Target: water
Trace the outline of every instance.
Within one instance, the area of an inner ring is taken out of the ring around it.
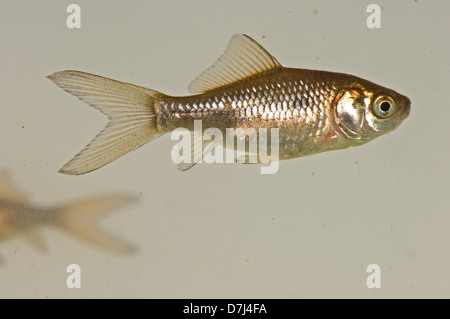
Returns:
[[[53,2],[10,1],[1,4],[0,17],[0,109],[1,168],[8,171],[15,184],[29,195],[31,204],[48,207],[99,194],[119,193],[136,197],[137,201],[101,218],[99,227],[137,247],[134,254],[118,255],[89,245],[64,232],[47,228],[40,230],[48,248],[43,252],[21,236],[1,241],[0,297],[66,298],[81,297],[129,297],[172,298],[201,297],[296,298],[303,297],[449,297],[450,266],[449,243],[449,115],[448,99],[450,52],[447,40],[449,2],[377,1],[382,8],[382,29],[367,29],[366,4],[354,1],[301,3],[297,1],[258,2],[210,1],[161,2],[77,1],[81,8],[81,29],[69,30],[66,26],[66,5]],[[165,136],[97,171],[83,176],[58,175],[57,170],[96,135],[107,121],[103,115],[56,87],[45,77],[53,72],[68,69],[86,71],[177,95],[186,95],[189,82],[217,59],[234,33],[247,33],[259,42],[285,66],[327,70],[354,74],[394,89],[408,96],[412,102],[411,115],[397,130],[361,147],[281,162],[277,175],[259,175],[259,166],[222,164],[198,166],[184,173],[178,171],[169,157],[173,142]],[[368,264],[379,264],[381,271],[381,289],[369,289],[366,284]],[[80,265],[81,289],[68,289],[66,267],[71,264]]]

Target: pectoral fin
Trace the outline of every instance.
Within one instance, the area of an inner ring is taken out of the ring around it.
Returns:
[[[243,164],[254,164],[265,163],[271,160],[271,157],[267,156],[258,156],[258,154],[246,154],[242,155],[239,155],[236,160],[236,163]]]
[[[216,140],[202,140],[202,137],[200,133],[193,133],[193,137],[191,147],[191,162],[185,163],[187,162],[182,162],[177,165],[178,170],[182,171],[186,171],[194,166],[198,163],[202,162],[203,157],[208,154],[212,152],[216,146],[220,144],[220,142]]]

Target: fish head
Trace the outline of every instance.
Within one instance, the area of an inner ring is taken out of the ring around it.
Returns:
[[[354,83],[348,88],[341,91],[336,95],[335,104],[335,123],[338,129],[347,139],[351,139],[357,144],[365,143],[398,127],[408,116],[410,112],[410,102],[409,98],[394,91],[369,82],[364,86],[359,83]]]

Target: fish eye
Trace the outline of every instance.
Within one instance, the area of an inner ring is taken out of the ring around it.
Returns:
[[[387,96],[379,96],[375,101],[372,108],[374,115],[378,117],[379,118],[386,118],[390,117],[394,113],[396,109],[396,105],[394,101],[391,97]]]

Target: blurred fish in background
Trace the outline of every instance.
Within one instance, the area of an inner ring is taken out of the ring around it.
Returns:
[[[14,185],[11,181],[9,175],[6,171],[0,171],[0,242],[18,235],[23,235],[34,246],[42,250],[46,250],[46,246],[38,232],[43,226],[49,226],[61,229],[84,241],[97,247],[114,253],[123,254],[131,253],[135,251],[134,247],[106,232],[98,227],[99,218],[104,214],[135,201],[133,197],[116,194],[111,194],[92,197],[64,204],[56,207],[46,208],[31,204],[27,195]],[[5,261],[0,257],[0,263]]]

